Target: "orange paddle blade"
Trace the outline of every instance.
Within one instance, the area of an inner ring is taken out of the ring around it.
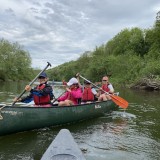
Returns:
[[[115,103],[120,107],[126,109],[128,106],[128,102],[122,98],[116,95],[110,95],[110,97],[111,97],[113,102]]]

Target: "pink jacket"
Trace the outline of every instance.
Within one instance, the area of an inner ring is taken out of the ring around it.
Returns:
[[[80,88],[76,89],[75,89],[70,92],[66,92],[64,96],[62,96],[59,98],[58,99],[59,103],[61,101],[64,101],[68,99],[69,100],[71,100],[76,106],[78,103],[78,99],[82,97],[82,92]]]

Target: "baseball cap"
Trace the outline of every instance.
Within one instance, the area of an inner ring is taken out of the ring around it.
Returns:
[[[78,80],[77,79],[73,77],[74,78],[71,78],[67,84],[69,86],[74,85],[72,84],[77,84],[78,82]]]
[[[85,84],[92,84],[90,82],[85,80],[84,83]]]
[[[42,77],[46,78],[47,76],[48,75],[44,72],[40,74],[38,78]]]

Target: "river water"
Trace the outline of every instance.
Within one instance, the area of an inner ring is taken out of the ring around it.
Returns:
[[[106,114],[105,116],[94,119],[81,122],[74,124],[67,125],[63,126],[46,128],[14,134],[0,137],[0,160],[39,160],[49,145],[58,133],[60,129],[65,128],[69,129],[78,145],[83,152],[87,160],[155,160],[160,160],[160,115],[159,117],[160,109],[160,92],[150,92],[118,88],[115,89],[120,92],[120,96],[127,100],[129,103],[129,107],[125,112],[121,109],[110,114]],[[11,83],[1,83],[0,94],[0,103],[11,103],[13,98],[21,92],[26,84],[21,82],[17,83],[9,82]],[[61,94],[63,90],[59,87],[55,87],[55,96],[57,97]]]

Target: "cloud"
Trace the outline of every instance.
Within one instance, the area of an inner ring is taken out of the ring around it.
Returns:
[[[135,0],[103,0],[99,1],[95,0],[60,0],[62,1],[56,0],[20,0],[6,0],[0,4],[0,38],[4,38],[12,42],[16,41],[26,49],[29,51],[32,59],[32,66],[42,68],[47,61],[51,62],[55,66],[78,58],[83,53],[89,50],[93,50],[95,47],[105,43],[124,28],[136,27],[147,28],[151,27],[155,20],[156,14],[160,9],[160,4],[159,0],[149,0],[147,1],[143,0],[139,1]]]

